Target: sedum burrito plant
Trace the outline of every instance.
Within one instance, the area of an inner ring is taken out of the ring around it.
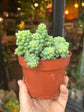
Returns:
[[[36,30],[36,32],[35,33],[31,33],[30,30],[28,30],[18,31],[16,34],[17,39],[16,41],[16,45],[18,45],[18,46],[15,50],[15,54],[16,54],[20,56],[25,57],[25,61],[27,62],[27,66],[33,68],[33,67],[37,67],[39,63],[40,58],[42,60],[49,60],[54,59],[67,57],[69,54],[69,43],[65,41],[67,40],[64,39],[64,37],[60,37],[60,36],[52,38],[54,37],[49,35],[48,35],[47,31],[46,26],[45,24],[41,23]]]

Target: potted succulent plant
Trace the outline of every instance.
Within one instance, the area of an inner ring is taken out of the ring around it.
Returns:
[[[46,26],[45,24],[41,23],[36,30],[36,32],[32,34],[29,30],[18,31],[16,34],[17,39],[16,42],[16,43],[18,46],[15,51],[15,55],[16,53],[18,56],[19,62],[22,67],[23,72],[24,80],[26,84],[30,94],[33,97],[38,97],[42,98],[49,99],[56,97],[59,95],[59,87],[63,82],[65,71],[66,68],[69,63],[70,58],[71,54],[69,51],[69,44],[64,38],[59,36],[53,38],[53,36],[48,35],[47,31]]]

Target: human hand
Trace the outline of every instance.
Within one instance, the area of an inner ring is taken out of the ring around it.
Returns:
[[[31,98],[29,94],[28,93],[27,87],[26,86],[24,82],[25,81],[20,80],[18,81],[19,89],[20,106],[20,112],[64,112],[65,110],[66,105],[68,98],[68,89],[66,87],[68,83],[68,79],[69,80],[67,76],[65,76],[64,79],[64,85],[63,83],[60,87],[60,94],[57,100],[47,100],[39,98]]]

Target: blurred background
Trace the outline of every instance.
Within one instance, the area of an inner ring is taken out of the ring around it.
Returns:
[[[45,23],[47,26],[48,33],[53,36],[53,4],[54,0],[0,0],[0,109],[9,112],[19,112],[18,110],[19,106],[18,99],[18,91],[17,80],[22,79],[22,71],[20,66],[18,62],[17,56],[14,53],[15,48],[17,47],[16,44],[16,38],[15,33],[19,30],[21,30],[30,29],[33,33],[37,27],[40,23]],[[66,0],[65,4],[64,17],[64,36],[66,40],[70,43],[70,50],[72,53],[72,55],[70,63],[65,72],[65,75],[69,76],[70,80],[68,85],[69,93],[70,91],[69,97],[68,104],[67,102],[66,112],[84,112],[84,0]],[[59,10],[61,5],[60,3]],[[13,105],[14,102],[14,107]]]

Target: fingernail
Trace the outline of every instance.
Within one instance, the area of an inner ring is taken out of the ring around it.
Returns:
[[[22,85],[21,81],[20,80],[17,82],[19,87],[23,86]]]

